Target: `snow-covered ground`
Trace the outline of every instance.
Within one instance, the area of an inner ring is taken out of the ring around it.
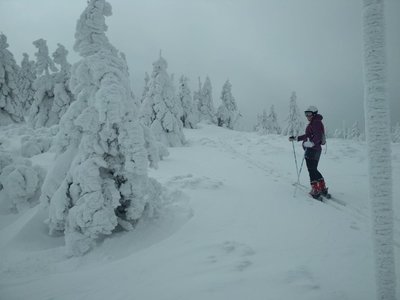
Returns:
[[[33,300],[108,299],[184,300],[241,299],[306,300],[375,299],[375,286],[369,209],[366,146],[363,142],[329,139],[327,153],[321,156],[320,168],[333,195],[348,204],[344,206],[331,202],[326,204],[311,199],[300,189],[295,191],[296,172],[292,144],[283,136],[261,136],[254,133],[237,132],[202,124],[199,130],[185,130],[188,146],[169,149],[171,155],[160,162],[158,170],[150,170],[149,174],[165,186],[165,202],[157,219],[143,220],[134,231],[117,233],[106,239],[89,253],[81,257],[68,258],[64,253],[64,237],[50,237],[45,223],[46,214],[37,206],[18,214],[8,214],[3,198],[0,208],[0,299],[9,300],[26,299]],[[395,209],[395,240],[398,270],[400,270],[400,186],[395,184],[393,194]],[[400,144],[393,144],[393,182],[398,183],[400,178]],[[48,169],[55,156],[46,153],[29,158],[34,163]],[[19,149],[16,135],[22,133],[15,130],[16,136],[0,136],[4,147]],[[304,166],[301,176],[301,183],[308,184],[307,172]],[[299,142],[296,147],[299,166],[301,162],[302,150]]]

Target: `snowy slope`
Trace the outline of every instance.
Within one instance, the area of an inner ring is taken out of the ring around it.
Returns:
[[[8,300],[131,299],[169,300],[186,299],[285,299],[375,299],[372,248],[370,234],[367,165],[365,143],[330,139],[327,153],[322,155],[320,167],[334,196],[347,202],[346,206],[320,203],[307,197],[300,189],[295,193],[292,183],[297,180],[292,147],[285,136],[260,136],[254,133],[237,132],[202,124],[200,129],[184,131],[189,144],[185,147],[169,148],[170,156],[160,163],[158,170],[150,170],[150,175],[167,187],[164,208],[157,219],[144,221],[132,232],[117,233],[86,255],[78,258],[67,258],[64,253],[63,238],[49,237],[43,220],[47,217],[36,207],[18,215],[8,216],[2,206],[0,227],[0,299]],[[400,259],[399,185],[394,185],[394,199],[397,218],[395,236],[398,271]],[[400,144],[393,144],[393,181],[400,182]],[[52,157],[40,155],[31,159],[40,164],[48,164]],[[307,171],[303,168],[301,182],[307,184]],[[302,149],[296,144],[297,157],[300,165]]]

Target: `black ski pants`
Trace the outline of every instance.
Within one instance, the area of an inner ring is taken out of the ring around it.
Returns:
[[[312,149],[311,148],[307,148],[305,152],[305,159],[308,171],[309,172],[310,182],[322,180],[323,178],[322,174],[318,171],[318,165],[321,153],[321,151]]]

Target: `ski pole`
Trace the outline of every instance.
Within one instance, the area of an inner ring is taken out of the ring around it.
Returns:
[[[300,184],[300,176],[303,166],[305,158],[305,155],[303,155],[303,156],[300,168],[298,175],[298,178],[297,183]]]
[[[296,173],[299,178],[299,171],[298,166],[296,153],[294,145],[294,141],[292,141],[292,144],[294,156],[296,168]]]
[[[305,158],[305,155],[303,155],[303,156],[299,172],[298,171],[297,183],[295,184],[295,188],[293,197],[296,197],[297,189],[300,184],[300,176],[304,162]]]

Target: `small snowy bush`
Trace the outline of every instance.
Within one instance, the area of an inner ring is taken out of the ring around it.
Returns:
[[[19,212],[33,206],[37,202],[44,171],[36,166],[32,166],[31,162],[25,159],[7,165],[2,171],[0,177],[0,183],[3,188],[3,192],[5,193],[5,197],[10,203],[11,209]]]

